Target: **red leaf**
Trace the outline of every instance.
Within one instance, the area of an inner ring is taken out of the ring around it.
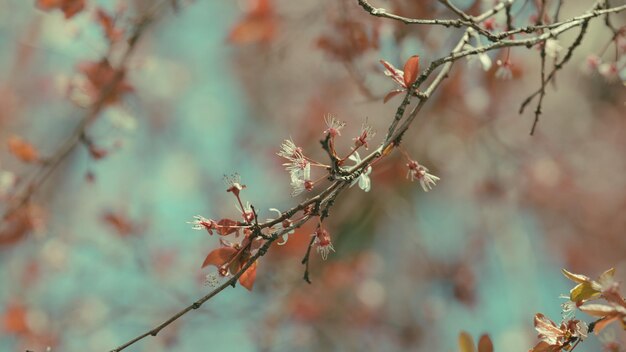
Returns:
[[[25,307],[21,305],[17,304],[9,304],[5,307],[5,311],[2,317],[2,330],[8,333],[14,334],[27,333],[29,330],[27,322],[27,311]]]
[[[111,66],[107,60],[103,60],[98,62],[86,62],[79,65],[79,69],[86,77],[90,84],[89,93],[93,100],[104,98],[105,103],[110,104],[118,102],[124,94],[134,91],[132,87],[125,79],[125,71],[119,72]],[[102,93],[107,96],[101,97]]]
[[[404,66],[404,83],[407,88],[413,84],[417,78],[419,70],[419,55],[414,55],[409,58],[406,62]]]
[[[271,42],[275,36],[277,27],[277,18],[270,0],[251,0],[253,4],[250,11],[233,27],[228,36],[228,42],[236,44],[264,43],[266,44]]]
[[[549,338],[557,338],[562,335],[563,335],[563,331],[558,327],[557,327],[555,323],[540,313],[537,313],[534,318],[534,324],[535,328],[540,335],[543,335]]]
[[[221,236],[225,236],[235,232],[239,230],[238,222],[230,219],[223,219],[219,220],[217,224],[218,224],[217,230],[218,232]]]
[[[404,81],[404,72],[394,67],[393,65],[388,62],[384,60],[380,60],[380,63],[386,68],[385,75],[392,77],[392,79],[402,86],[406,88]]]
[[[557,352],[561,350],[560,346],[551,345],[544,341],[540,341],[540,342],[532,348],[529,352]]]
[[[214,250],[209,253],[202,264],[202,268],[203,268],[209,265],[213,265],[217,267],[221,266],[227,262],[237,253],[236,249],[229,247],[223,247]]]
[[[401,90],[400,89],[396,90],[394,90],[390,91],[385,97],[384,96],[383,103],[389,102],[388,101],[397,95],[403,92],[405,90]]]
[[[17,136],[11,136],[8,140],[8,146],[9,150],[13,155],[19,159],[24,162],[36,162],[39,158],[39,154],[36,148],[31,144],[27,142],[21,138]]]
[[[72,17],[83,10],[85,6],[85,0],[37,0],[36,6],[43,10],[47,11],[55,9],[59,9],[64,12],[66,19],[68,19]]]
[[[611,316],[613,317],[609,317],[602,319],[596,323],[593,330],[596,335],[597,335],[612,322],[619,320],[619,316]]]
[[[45,222],[45,218],[42,209],[34,204],[28,204],[5,216],[4,220],[0,225],[0,247],[13,245],[24,239],[31,231]]]
[[[478,352],[493,352],[494,348],[493,349],[493,344],[490,338],[487,334],[483,334],[480,338],[478,344]]]
[[[98,148],[92,144],[88,146],[88,150],[91,156],[94,160],[99,160],[104,158],[108,155],[108,151],[102,148]]]
[[[257,261],[256,261],[240,276],[239,281],[241,285],[250,291],[252,290],[256,278],[257,266]]]
[[[36,5],[38,7],[43,10],[49,10],[53,9],[57,7],[61,4],[62,0],[37,0]]]
[[[116,213],[112,211],[105,212],[102,217],[102,220],[114,228],[119,236],[126,237],[132,234],[136,234],[140,232],[140,227],[134,223],[125,215],[120,213]]]
[[[105,33],[105,35],[110,42],[115,42],[122,38],[123,32],[120,30],[115,28],[115,23],[113,17],[106,13],[102,8],[98,8],[96,12],[96,18],[102,27]]]

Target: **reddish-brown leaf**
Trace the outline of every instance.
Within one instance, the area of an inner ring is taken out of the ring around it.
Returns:
[[[539,335],[542,335],[547,337],[556,339],[564,334],[562,330],[552,321],[540,313],[537,313],[534,318],[534,324],[535,328]]]
[[[597,335],[604,329],[613,322],[618,320],[620,316],[614,316],[612,317],[608,317],[601,320],[596,323],[593,330],[596,335]]]
[[[38,7],[43,10],[50,10],[60,6],[62,2],[62,0],[37,0],[36,5]]]
[[[417,78],[419,71],[419,55],[414,55],[409,58],[406,62],[403,69],[404,73],[404,83],[407,88],[411,86]]]
[[[96,18],[98,22],[104,30],[105,35],[110,42],[115,42],[121,39],[123,34],[122,30],[115,28],[115,23],[113,17],[106,13],[104,9],[98,8],[96,12]]]
[[[556,352],[561,351],[561,347],[560,347],[556,345],[551,345],[544,341],[540,341],[540,342],[532,348],[529,352]]]
[[[36,6],[43,10],[47,11],[55,9],[60,9],[64,14],[67,20],[83,10],[85,6],[85,0],[37,0]]]
[[[17,304],[10,304],[4,308],[5,311],[2,317],[2,330],[8,333],[12,334],[16,334],[25,333],[29,330],[27,322],[27,311],[25,307],[21,305]]]
[[[42,226],[45,222],[45,217],[42,208],[39,207],[33,204],[28,204],[5,216],[2,222],[0,222],[0,247],[13,245],[24,239],[31,231],[37,227]]]
[[[252,290],[254,283],[256,279],[257,265],[257,261],[256,261],[240,276],[239,281],[241,285],[250,291]]]
[[[494,348],[493,349],[493,344],[490,338],[487,334],[483,334],[480,338],[478,344],[478,352],[493,352]]]
[[[239,230],[238,224],[237,221],[236,221],[229,219],[223,219],[219,220],[217,224],[218,224],[217,230],[218,232],[221,236],[225,236],[235,232]]]
[[[33,145],[28,142],[17,136],[11,136],[8,140],[8,146],[9,150],[13,155],[19,159],[24,162],[36,162],[39,158],[39,154],[37,150]]]
[[[88,148],[89,153],[93,159],[98,160],[105,158],[108,154],[108,151],[105,149],[94,146],[96,145],[90,144]]]
[[[237,253],[236,249],[229,247],[223,247],[214,250],[209,253],[202,264],[202,268],[203,268],[209,265],[213,265],[217,267],[221,266],[227,262]]]
[[[384,96],[383,103],[389,102],[388,101],[397,95],[403,92],[403,90],[399,90],[394,90],[390,91],[385,97]]]
[[[233,27],[228,36],[228,41],[235,44],[270,43],[275,37],[277,26],[277,17],[270,0],[251,0],[252,3],[251,10]]]
[[[103,60],[98,62],[86,62],[79,65],[79,69],[86,77],[91,85],[89,92],[92,100],[104,99],[104,103],[113,104],[119,101],[125,94],[133,91],[132,87],[125,79],[125,71],[119,71],[113,68],[107,60]]]
[[[122,237],[126,237],[130,235],[140,233],[139,226],[132,222],[126,215],[118,212],[108,211],[102,215],[102,220],[109,225],[114,228],[117,234]]]

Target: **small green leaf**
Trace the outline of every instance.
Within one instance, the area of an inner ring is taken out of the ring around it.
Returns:
[[[458,338],[459,344],[459,351],[462,352],[475,352],[475,348],[474,344],[473,339],[470,334],[465,331],[461,331]]]
[[[570,292],[570,300],[574,302],[579,302],[588,300],[594,298],[596,298],[600,295],[600,291],[594,288],[590,282],[583,282],[573,288]]]

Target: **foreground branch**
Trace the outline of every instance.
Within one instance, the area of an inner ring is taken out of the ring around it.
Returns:
[[[329,178],[333,183],[316,196],[306,200],[281,214],[278,218],[261,224],[255,223],[256,239],[261,239],[266,242],[226,281],[206,295],[180,311],[162,323],[112,350],[111,352],[118,352],[149,336],[156,336],[161,330],[191,311],[199,308],[209,300],[230,286],[235,286],[238,280],[256,261],[267,253],[273,242],[283,234],[301,226],[313,217],[319,217],[321,226],[322,220],[327,217],[334,202],[366,168],[384,158],[401,143],[402,138],[428,100],[440,86],[451,70],[454,63],[461,58],[502,48],[522,46],[531,47],[573,28],[582,27],[581,34],[564,59],[560,63],[560,67],[569,59],[574,48],[578,46],[590,19],[609,13],[616,13],[626,9],[626,5],[602,10],[597,9],[554,25],[533,26],[529,31],[533,32],[541,28],[545,32],[528,38],[516,39],[505,39],[509,34],[490,44],[472,49],[465,49],[471,30],[487,19],[501,11],[509,9],[512,1],[502,2],[483,14],[470,18],[447,1],[441,0],[454,12],[462,18],[458,20],[420,20],[401,17],[373,7],[365,0],[358,0],[359,5],[372,15],[400,21],[409,24],[428,24],[460,27],[468,26],[463,35],[449,54],[432,62],[408,89],[388,128],[386,137],[380,146],[350,169],[340,169],[337,157],[333,154],[327,139],[326,143],[332,164]],[[290,226],[261,237],[260,230],[270,228],[292,218],[296,213],[304,210],[306,215]],[[304,280],[310,283],[309,272],[310,253],[314,243],[312,238],[301,263],[305,265]],[[441,65],[440,70],[424,90],[421,92],[417,89],[428,80]],[[414,96],[420,100],[406,117],[405,112]],[[557,68],[548,75],[542,74],[542,88],[549,82]]]

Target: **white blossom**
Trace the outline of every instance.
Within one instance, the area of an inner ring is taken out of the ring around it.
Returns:
[[[371,181],[369,176],[372,170],[371,166],[368,166],[361,174],[359,177],[354,180],[350,186],[351,187],[358,183],[359,187],[364,191],[369,192],[371,188]],[[355,162],[355,166],[362,162],[359,154],[360,153],[356,152],[348,158]]]
[[[511,63],[508,61],[503,62],[499,60],[495,63],[499,66],[495,73],[496,78],[502,79],[505,80],[511,79],[513,76],[511,68]]]
[[[477,61],[480,63],[484,71],[488,71],[492,65],[492,61],[488,54],[483,52],[473,55],[468,55],[467,58],[469,64],[471,65]],[[470,28],[470,33],[474,38],[476,43],[476,47],[466,43],[463,48],[465,50],[475,50],[475,49],[483,46],[480,37],[475,30]]]
[[[545,41],[545,52],[547,56],[553,58],[558,59],[561,52],[562,52],[563,48],[556,39],[551,38]]]
[[[302,155],[302,150],[290,139],[288,139],[283,142],[281,146],[281,150],[276,154],[291,161],[295,158]]]
[[[424,167],[412,159],[407,165],[409,169],[407,176],[411,181],[418,180],[423,190],[427,193],[433,187],[440,178],[432,174],[430,174],[428,168]]]
[[[295,233],[295,229],[292,229],[282,234],[282,242],[277,242],[278,245],[283,245],[287,243],[288,237],[290,235]],[[280,224],[280,226],[279,231],[290,227],[291,225],[291,221],[287,219]],[[283,215],[281,211],[275,208],[270,208],[269,210],[277,213],[279,218]],[[272,222],[272,219],[268,220]]]
[[[326,124],[328,128],[324,131],[324,134],[330,134],[332,138],[333,137],[341,135],[340,130],[345,126],[345,122],[340,121],[336,119],[333,115],[329,114],[324,117],[324,119]]]

